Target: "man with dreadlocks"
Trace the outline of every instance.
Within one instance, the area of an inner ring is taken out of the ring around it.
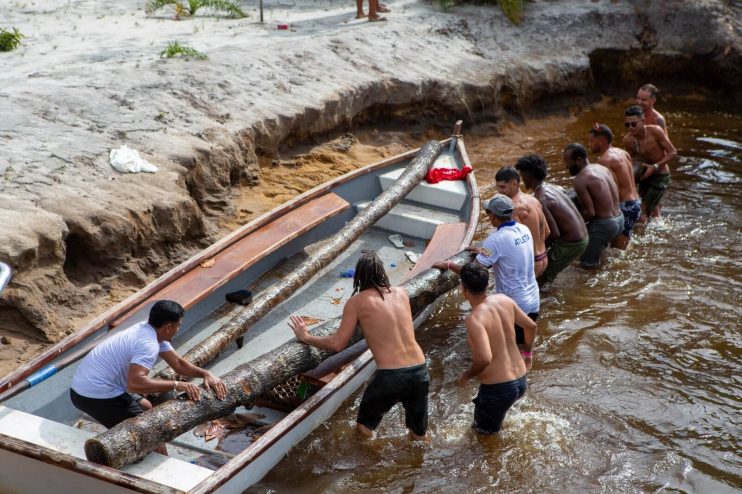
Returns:
[[[342,320],[338,331],[330,336],[320,337],[310,334],[302,318],[292,315],[290,325],[299,341],[324,350],[339,352],[345,349],[357,326],[359,326],[377,365],[378,369],[367,386],[360,405],[357,420],[357,431],[360,438],[370,438],[384,415],[396,404],[401,402],[405,410],[406,423],[411,439],[427,440],[429,375],[424,354],[415,339],[409,297],[403,288],[391,286],[382,262],[374,252],[366,252],[358,261],[355,269],[353,294],[344,307]]]

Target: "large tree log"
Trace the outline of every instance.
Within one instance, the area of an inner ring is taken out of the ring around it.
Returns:
[[[270,352],[240,366],[222,376],[228,390],[227,399],[220,401],[211,392],[203,391],[199,402],[190,401],[183,396],[158,406],[136,417],[127,420],[99,435],[86,441],[85,450],[88,460],[115,468],[119,468],[143,457],[161,444],[168,442],[198,425],[209,420],[228,415],[238,406],[252,407],[258,396],[298,374],[312,369],[332,354],[293,340]],[[442,272],[432,267],[402,285],[408,293],[413,314],[417,314],[439,297],[457,286],[460,278],[451,271]],[[322,336],[333,334],[339,328],[340,320],[332,320],[311,330],[312,334]],[[462,252],[450,258],[451,263],[461,266],[474,258],[469,252]],[[358,330],[350,344],[361,339]]]
[[[438,141],[429,141],[420,150],[396,182],[375,199],[370,206],[358,214],[341,229],[331,241],[323,246],[282,281],[264,291],[244,310],[211,335],[189,350],[183,357],[194,364],[201,367],[215,358],[232,342],[241,336],[276,306],[287,299],[321,269],[325,267],[375,223],[385,215],[417,186],[443,150]],[[172,380],[176,378],[176,374],[169,367],[154,376],[159,379]]]

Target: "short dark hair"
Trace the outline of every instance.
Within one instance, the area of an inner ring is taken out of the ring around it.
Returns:
[[[522,173],[528,173],[537,180],[542,181],[545,179],[548,173],[547,169],[547,165],[545,161],[541,156],[534,154],[530,154],[522,157],[517,161],[515,168]]]
[[[564,147],[564,151],[569,152],[569,155],[572,160],[575,161],[580,158],[587,159],[587,150],[582,144],[578,143],[571,143]]]
[[[471,261],[463,266],[460,271],[460,276],[461,282],[465,289],[474,294],[481,294],[486,292],[489,280],[489,270],[477,261]]]
[[[153,328],[158,329],[168,323],[178,322],[183,318],[184,312],[184,308],[178,303],[171,300],[160,300],[155,303],[150,310],[148,322]]]
[[[514,180],[518,183],[520,182],[520,176],[516,169],[511,166],[506,166],[498,170],[495,177],[496,182],[508,182]]]
[[[382,288],[385,288],[388,293],[390,291],[391,285],[382,262],[377,255],[375,251],[365,251],[357,262],[354,274],[353,289],[353,294],[369,288],[375,288],[383,298]]]
[[[605,137],[608,144],[612,144],[613,135],[612,131],[607,125],[603,124],[597,124],[588,132],[595,137],[601,137],[599,136]]]
[[[625,116],[636,116],[640,118],[643,117],[644,113],[642,109],[638,105],[634,105],[629,107],[625,110]]]
[[[658,88],[652,84],[649,83],[644,85],[639,89],[641,90],[649,92],[652,96],[656,98],[658,96],[659,92]]]

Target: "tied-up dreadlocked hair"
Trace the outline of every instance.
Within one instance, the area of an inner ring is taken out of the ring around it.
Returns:
[[[391,286],[382,262],[378,257],[375,251],[368,251],[363,253],[356,265],[354,276],[353,286],[354,290],[352,295],[369,288],[375,288],[383,298],[382,286],[389,293]]]

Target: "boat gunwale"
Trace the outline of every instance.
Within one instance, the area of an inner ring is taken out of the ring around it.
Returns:
[[[341,390],[373,361],[372,353],[367,349],[352,361],[334,378],[317,393],[300,405],[252,444],[194,487],[188,494],[207,494],[212,493],[227,482],[262,455],[269,452],[270,448]],[[471,193],[470,211],[468,225],[463,238],[459,246],[458,251],[462,250],[470,245],[478,226],[480,213],[479,196],[479,189],[474,174],[470,173],[467,177],[467,184]],[[457,149],[460,153],[464,166],[471,166],[462,138],[455,130],[453,138],[457,138]],[[455,129],[459,129],[460,121]]]
[[[7,391],[27,378],[33,373],[82,342],[97,332],[104,329],[113,321],[119,319],[155,293],[199,266],[204,260],[209,259],[222,252],[254,232],[295,209],[343,184],[375,171],[413,158],[420,148],[411,150],[349,172],[341,176],[317,186],[280,205],[232,232],[164,274],[148,285],[117,304],[81,328],[43,352],[33,359],[0,379],[0,393]],[[449,143],[452,137],[440,141],[442,145]],[[4,400],[0,397],[0,404]]]

